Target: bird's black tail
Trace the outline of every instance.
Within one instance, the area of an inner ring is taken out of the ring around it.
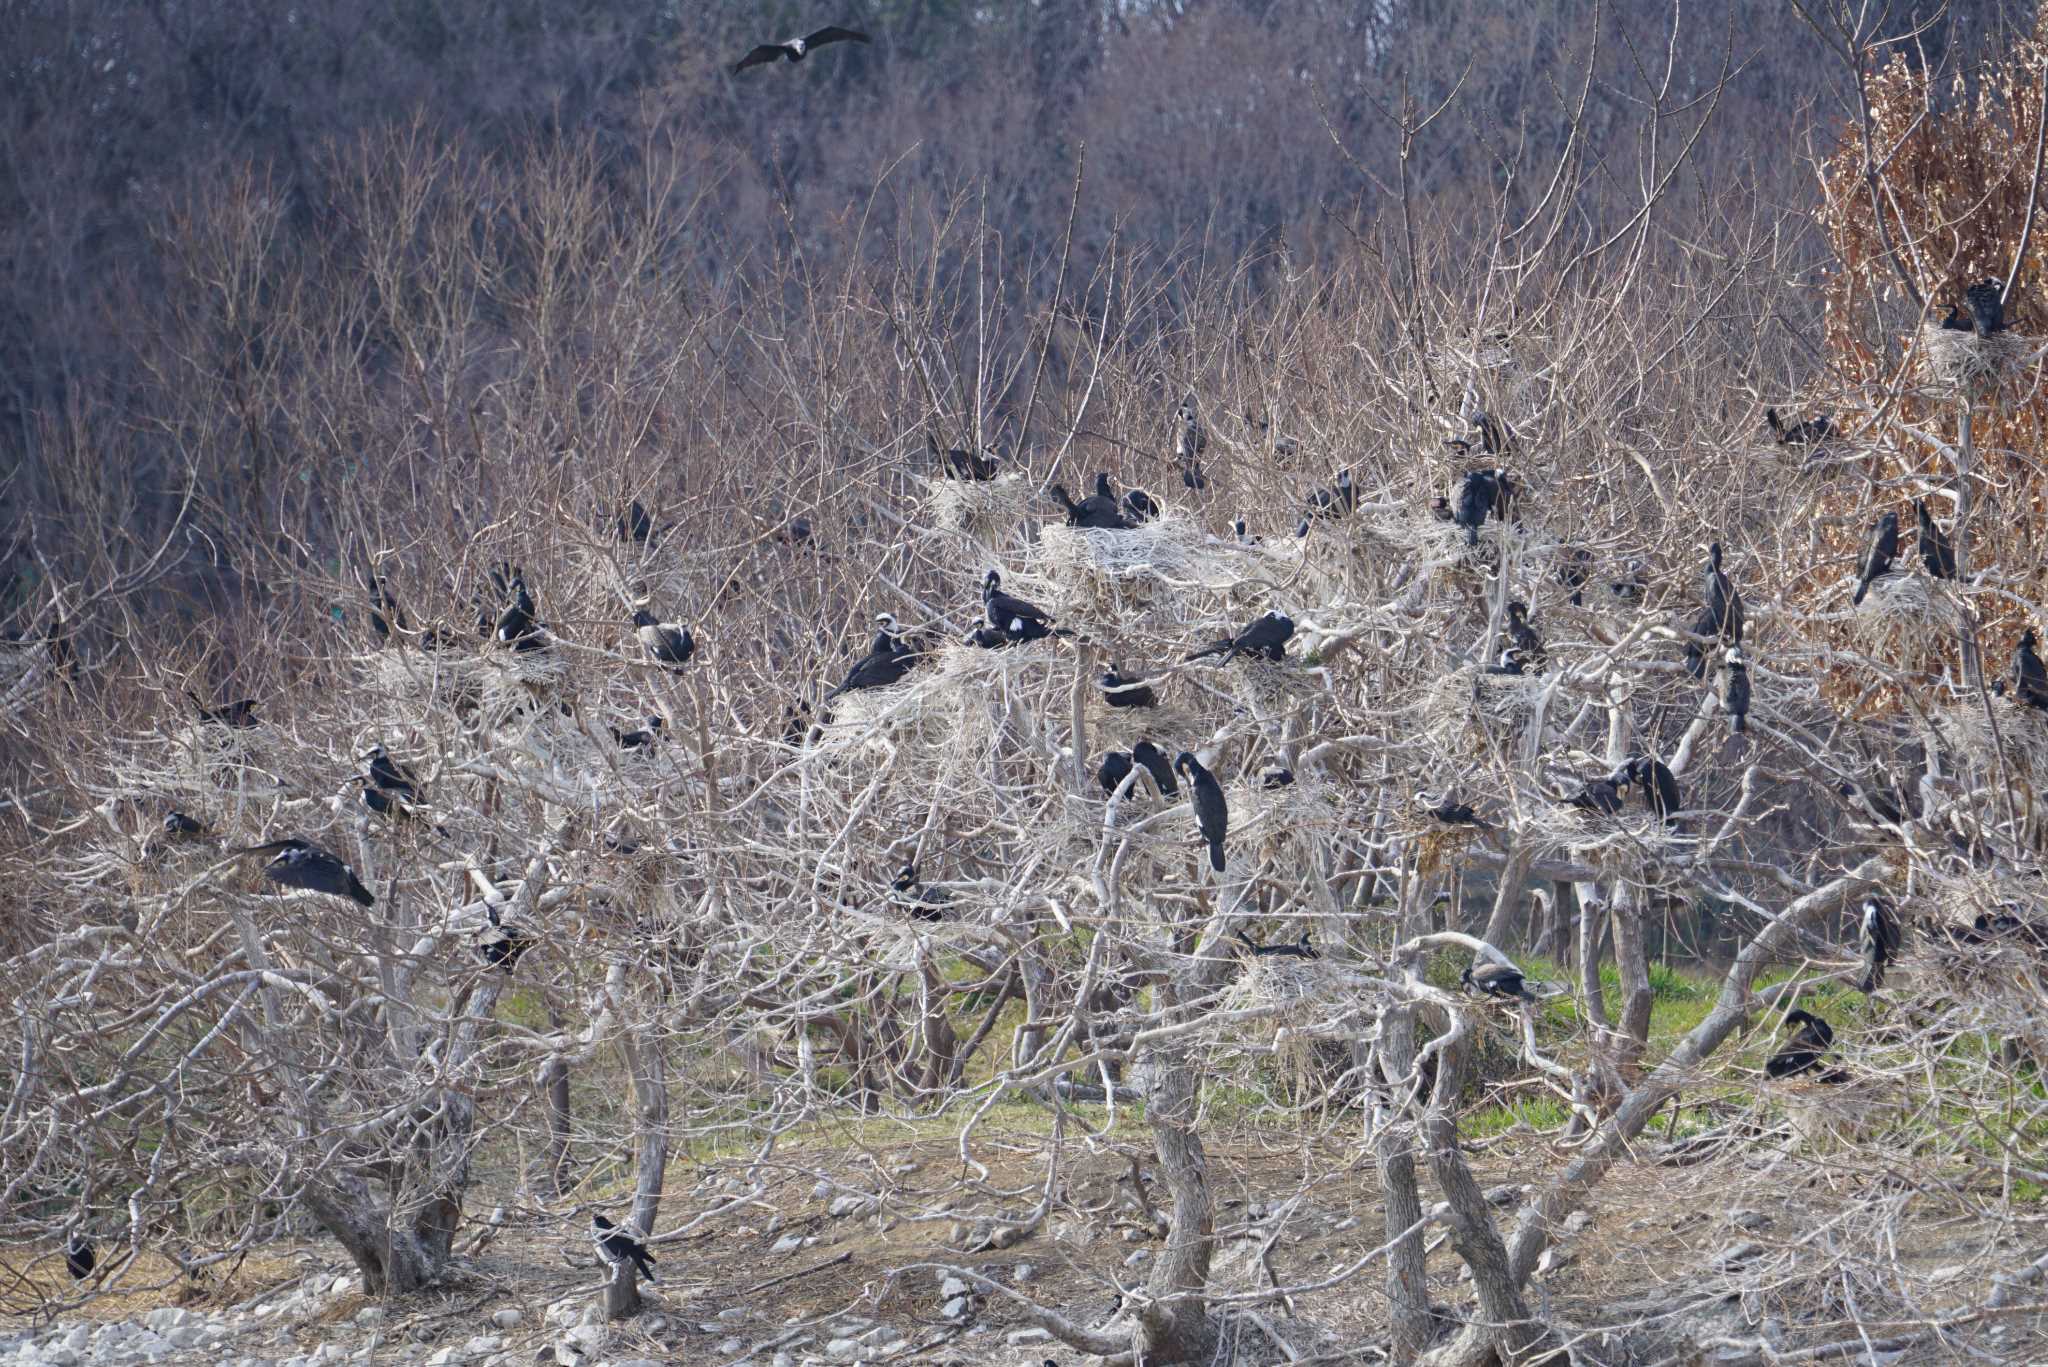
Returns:
[[[1882,962],[1874,954],[1866,957],[1864,972],[1857,989],[1866,996],[1873,994],[1882,984],[1884,975]]]
[[[633,1254],[634,1260],[638,1267],[640,1274],[650,1284],[659,1284],[654,1269],[654,1259],[642,1249],[636,1249]]]
[[[1223,842],[1219,839],[1209,841],[1209,852],[1210,864],[1213,870],[1220,874],[1226,871],[1226,860]]]
[[[1732,733],[1741,734],[1746,733],[1746,714],[1739,713],[1734,715],[1731,725]]]

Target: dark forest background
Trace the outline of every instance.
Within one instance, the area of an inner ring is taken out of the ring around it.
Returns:
[[[235,268],[197,246],[224,215],[263,214],[263,249],[274,262],[360,255],[362,186],[373,165],[406,161],[467,168],[480,219],[518,220],[558,180],[533,170],[573,155],[605,197],[674,222],[659,265],[694,289],[789,301],[846,268],[995,249],[1006,262],[995,289],[935,326],[967,330],[1045,302],[1073,213],[1069,280],[1088,280],[1119,249],[1167,263],[1150,326],[1175,326],[1174,272],[1243,267],[1242,288],[1331,255],[1386,254],[1404,230],[1449,253],[1563,193],[1544,227],[1596,240],[1639,210],[1646,185],[1680,162],[1667,202],[1696,228],[1658,232],[1647,250],[1683,255],[1730,217],[1783,224],[1780,262],[1799,263],[1821,157],[1857,105],[1843,32],[1893,34],[1933,69],[1963,73],[2029,18],[2016,4],[1968,0],[1940,13],[1803,10],[1782,0],[1525,4],[1212,0],[1181,4],[841,0],[831,7],[620,0],[346,0],[303,6],[256,0],[3,0],[0,20],[0,451],[1,605],[17,631],[45,611],[49,578],[112,582],[108,532],[143,545],[174,516],[232,518],[265,461],[226,456],[173,410],[193,365],[192,316]],[[729,63],[753,43],[830,22],[864,27],[876,42],[733,77]],[[179,548],[158,590],[203,589],[222,567]],[[1016,403],[1012,383],[974,397],[972,423]],[[1404,159],[1397,121],[1444,106]],[[272,450],[286,465],[335,453]],[[963,217],[982,231],[947,235]]]

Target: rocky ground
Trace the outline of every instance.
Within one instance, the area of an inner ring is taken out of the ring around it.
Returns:
[[[943,1183],[950,1158],[938,1144],[863,1154],[821,1182],[816,1157],[790,1162],[757,1195],[655,1248],[662,1279],[639,1318],[609,1327],[598,1316],[600,1274],[585,1236],[583,1207],[518,1207],[428,1295],[372,1301],[334,1244],[271,1250],[205,1285],[162,1277],[145,1293],[110,1287],[49,1323],[0,1322],[0,1367],[127,1367],[131,1364],[303,1367],[340,1362],[621,1367],[666,1363],[807,1367],[894,1362],[1022,1367],[1083,1362],[1030,1324],[1004,1295],[932,1265],[951,1264],[1092,1324],[1110,1317],[1118,1282],[1139,1283],[1160,1242],[1151,1197],[1131,1184],[1143,1151],[1119,1145],[1071,1165],[1060,1215],[1021,1233],[989,1222],[916,1219],[918,1182]],[[1618,1326],[1579,1341],[1586,1362],[1669,1361],[1743,1367],[1836,1333],[1857,1314],[1878,1330],[1933,1310],[1981,1301],[1993,1273],[2026,1263],[2045,1237],[2039,1207],[1969,1213],[1871,1186],[1860,1173],[1749,1156],[1688,1168],[1645,1162],[1615,1174],[1566,1226],[1531,1290],[1541,1312],[1567,1324]],[[1377,1247],[1385,1237],[1372,1173],[1329,1161],[1303,1194],[1299,1150],[1214,1146],[1210,1177],[1218,1198],[1216,1286],[1248,1294],[1269,1289],[1269,1272],[1296,1286],[1331,1276]],[[1385,1313],[1375,1269],[1326,1292],[1243,1304],[1254,1328],[1239,1362],[1375,1361]],[[1951,1334],[1955,1352],[1913,1361],[2048,1362],[2048,1325],[1993,1316]],[[1478,1157],[1503,1208],[1562,1157],[1537,1141]],[[663,1205],[666,1227],[747,1191],[737,1172],[706,1169]],[[1469,1283],[1439,1236],[1430,1259],[1432,1300],[1457,1313],[1472,1310]],[[883,1170],[900,1198],[884,1208],[859,1192]],[[15,1280],[63,1278],[45,1249]]]

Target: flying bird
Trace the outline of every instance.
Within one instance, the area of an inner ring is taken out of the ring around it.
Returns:
[[[688,627],[679,622],[660,623],[644,606],[635,610],[631,619],[637,638],[652,658],[678,672],[693,656],[695,645],[694,638]]]
[[[1987,279],[1965,289],[1965,296],[1973,330],[1980,339],[2005,330],[2003,292],[2002,286],[1997,280]]]
[[[599,1258],[608,1267],[617,1269],[629,1263],[651,1284],[658,1284],[654,1269],[654,1261],[642,1242],[626,1229],[615,1225],[603,1215],[593,1212],[591,1236]]]
[[[1918,526],[1918,552],[1928,574],[1933,577],[1951,579],[1956,578],[1956,562],[1952,541],[1933,519],[1924,499],[1914,501]]]
[[[1863,601],[1871,584],[1879,577],[1890,572],[1898,547],[1898,517],[1896,511],[1886,511],[1874,525],[1860,565],[1857,585],[1851,602],[1858,605]]]
[[[476,952],[489,966],[502,968],[508,973],[513,972],[519,959],[537,943],[535,937],[523,927],[515,923],[509,926],[504,923],[497,905],[486,905],[486,914],[490,928],[480,934],[476,946]]]
[[[1215,872],[1222,874],[1226,867],[1224,843],[1228,828],[1228,809],[1224,793],[1212,773],[1191,752],[1182,752],[1174,762],[1175,771],[1187,779],[1191,793],[1191,801],[1200,834],[1208,845],[1210,865]]]
[[[373,906],[376,900],[341,859],[314,844],[299,838],[286,838],[232,851],[237,854],[261,854],[273,856],[261,871],[265,877],[281,886],[324,893],[350,899],[365,908]]]
[[[1100,681],[1106,703],[1113,708],[1149,708],[1158,705],[1155,690],[1145,683],[1142,677],[1126,678],[1116,668],[1103,672]]]
[[[1882,899],[1871,898],[1862,903],[1860,929],[1864,968],[1858,990],[1867,995],[1875,992],[1882,984],[1886,967],[1897,959],[1902,943],[1901,927],[1894,908]]]
[[[793,63],[802,61],[807,54],[818,47],[838,42],[851,41],[866,44],[871,43],[871,38],[865,33],[834,26],[820,29],[804,37],[791,39],[780,42],[757,45],[733,67],[733,75],[750,67],[785,60]]]
[[[1738,734],[1744,733],[1751,700],[1751,687],[1745,660],[1740,647],[1730,648],[1724,659],[1720,684],[1720,698],[1723,709],[1731,718],[1731,731]]]
[[[1296,630],[1291,618],[1275,609],[1264,614],[1232,638],[1221,640],[1186,657],[1189,662],[1221,654],[1220,664],[1226,664],[1241,652],[1276,663],[1285,661],[1285,646]]]
[[[206,707],[197,695],[187,690],[187,696],[192,701],[201,723],[239,729],[253,728],[258,724],[252,712],[257,702],[253,698],[234,701],[215,708]]]
[[[1460,984],[1468,988],[1475,988],[1485,995],[1536,1003],[1539,999],[1527,990],[1523,973],[1510,964],[1487,962],[1475,968],[1469,966],[1461,972]]]

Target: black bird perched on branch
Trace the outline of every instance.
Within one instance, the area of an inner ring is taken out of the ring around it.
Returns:
[[[1609,815],[1616,814],[1622,809],[1623,801],[1619,790],[1621,786],[1613,777],[1587,781],[1580,792],[1565,799],[1565,804],[1578,809]]]
[[[1102,674],[1100,682],[1107,704],[1113,708],[1150,708],[1158,705],[1155,691],[1143,681],[1142,677],[1126,678],[1113,667]]]
[[[1698,634],[1717,636],[1734,644],[1741,644],[1745,622],[1745,610],[1741,594],[1722,567],[1722,550],[1718,541],[1708,545],[1709,565],[1703,581],[1703,599],[1706,611],[1701,621],[1706,623],[1706,629]]]
[[[1134,770],[1134,764],[1130,755],[1119,751],[1110,751],[1104,757],[1098,770],[1097,779],[1105,794],[1113,796],[1123,782]]]
[[[366,908],[374,905],[375,899],[342,860],[318,846],[299,838],[287,838],[232,851],[237,854],[261,854],[273,856],[261,871],[265,877],[283,886],[347,898]]]
[[[1505,424],[1484,411],[1473,413],[1468,420],[1473,428],[1479,433],[1483,449],[1488,454],[1512,453],[1516,448],[1516,441],[1513,433]]]
[[[834,26],[820,29],[804,37],[756,46],[734,66],[732,73],[736,74],[750,67],[785,60],[793,63],[802,61],[809,52],[819,47],[838,42],[850,41],[866,44],[872,39],[865,33]]]
[[[1731,731],[1738,734],[1746,732],[1746,720],[1750,709],[1751,687],[1745,660],[1739,646],[1730,649],[1724,659],[1720,687],[1720,698],[1723,709],[1731,718]]]
[[[1015,643],[1006,633],[993,627],[985,626],[978,626],[966,635],[963,643],[981,649],[999,649]]]
[[[1356,495],[1349,467],[1337,471],[1332,487],[1314,489],[1305,500],[1307,515],[1311,518],[1338,517],[1349,516],[1356,508]]]
[[[1545,651],[1542,641],[1527,619],[1528,608],[1525,603],[1517,600],[1506,603],[1507,623],[1506,630],[1509,638],[1518,654],[1518,663],[1526,670],[1533,669],[1540,670],[1545,658]]]
[[[91,1241],[80,1232],[74,1231],[68,1236],[65,1248],[65,1260],[67,1272],[73,1280],[82,1280],[92,1272],[97,1262],[96,1250]]]
[[[515,970],[518,960],[536,944],[536,938],[522,926],[515,923],[509,927],[504,923],[497,905],[486,905],[486,914],[490,929],[480,934],[475,951],[490,966],[503,968],[508,974]]]
[[[1479,989],[1485,995],[1536,1003],[1539,999],[1527,990],[1523,973],[1511,964],[1488,962],[1475,967],[1469,966],[1461,972],[1460,982],[1462,986]]]
[[[1153,742],[1146,740],[1136,743],[1131,753],[1131,759],[1148,772],[1162,797],[1171,798],[1179,795],[1173,766],[1169,763],[1164,754]]]
[[[942,452],[932,434],[927,429],[926,436],[928,450],[945,477],[957,480],[983,482],[993,480],[997,472],[997,462],[993,456],[980,455],[961,449],[949,449]]]
[[[644,728],[625,732],[614,726],[607,725],[620,749],[630,750],[653,747],[660,731],[666,727],[662,717],[649,715]]]
[[[1067,526],[1103,530],[1131,530],[1131,524],[1123,517],[1116,499],[1098,493],[1091,495],[1077,503],[1072,500],[1064,486],[1056,483],[1050,486],[1048,491],[1067,511]]]
[[[189,838],[203,836],[207,830],[202,823],[181,811],[173,810],[162,819],[162,830],[166,836],[174,838]]]
[[[660,623],[644,606],[633,611],[632,622],[637,638],[652,658],[679,673],[692,656],[695,646],[694,638],[688,627],[679,622]]]
[[[1185,467],[1191,466],[1206,449],[1206,436],[1199,418],[1196,397],[1190,392],[1182,401],[1177,411],[1178,424],[1175,435],[1175,458]]]
[[[1264,945],[1255,941],[1241,929],[1235,932],[1236,936],[1254,956],[1267,957],[1292,957],[1316,961],[1323,956],[1311,945],[1311,932],[1304,930],[1295,944]]]
[[[370,606],[369,622],[380,642],[387,640],[394,630],[403,630],[406,625],[404,615],[369,561],[365,560],[360,568]]]
[[[493,570],[493,581],[510,600],[496,619],[493,632],[496,642],[512,645],[518,651],[542,650],[546,644],[537,634],[538,629],[535,619],[535,604],[521,570],[513,570],[506,574]]]
[[[1133,488],[1126,491],[1123,501],[1125,513],[1134,524],[1142,524],[1155,520],[1159,515],[1160,509],[1157,503],[1143,489]]]
[[[1642,790],[1646,805],[1669,825],[1675,825],[1677,814],[1682,808],[1680,792],[1674,773],[1661,760],[1646,755],[1632,758],[1623,770],[1628,783]]]
[[[192,701],[201,723],[239,729],[253,728],[258,724],[252,712],[257,702],[253,698],[234,701],[217,708],[209,708],[203,704],[197,695],[187,690],[187,696]]]
[[[1502,650],[1496,663],[1485,667],[1482,672],[1491,676],[1522,676],[1527,672],[1524,665],[1522,651],[1512,646]]]
[[[1987,279],[1965,289],[1965,296],[1973,330],[1979,338],[1986,338],[1995,333],[2005,330],[2003,292],[2001,284],[1997,280]]]
[[[1788,424],[1784,422],[1775,408],[1766,407],[1767,423],[1778,444],[1807,446],[1818,445],[1826,441],[1832,432],[1831,420],[1825,415]]]
[[[2031,625],[2023,633],[2015,650],[2013,672],[2016,691],[2021,702],[2038,709],[2048,710],[2048,669],[2037,652],[2037,636]]]
[[[1212,773],[1190,752],[1182,752],[1174,762],[1175,771],[1187,779],[1199,831],[1209,848],[1209,862],[1214,872],[1223,873],[1226,867],[1224,843],[1228,827],[1228,809],[1224,793]]]
[[[1896,960],[1902,943],[1901,927],[1893,907],[1881,899],[1871,898],[1862,903],[1861,922],[1861,944],[1865,969],[1858,985],[1861,992],[1868,996],[1881,986],[1886,967]]]
[[[1767,1059],[1764,1070],[1772,1079],[1784,1079],[1819,1069],[1825,1052],[1833,1045],[1833,1028],[1821,1018],[1799,1008],[1786,1013],[1785,1024],[1798,1024],[1798,1029],[1784,1046]],[[1849,1074],[1836,1068],[1818,1076],[1820,1082],[1846,1082]]]
[[[1851,603],[1859,604],[1863,601],[1871,584],[1879,577],[1890,572],[1898,549],[1898,517],[1896,511],[1886,511],[1874,525],[1859,568],[1858,581]]]
[[[1440,822],[1451,825],[1470,825],[1484,829],[1487,825],[1478,816],[1475,809],[1468,803],[1457,802],[1447,795],[1434,806],[1424,808],[1428,814]],[[1426,803],[1428,798],[1418,795],[1418,802]]]
[[[904,865],[892,882],[892,889],[905,900],[911,919],[926,922],[938,922],[944,919],[944,909],[953,902],[952,894],[943,888],[926,889],[920,886],[918,866],[913,862]]]
[[[824,701],[829,701],[843,693],[887,686],[899,681],[918,657],[900,640],[895,619],[890,613],[877,614],[878,632],[868,653],[854,664],[843,681],[825,695]]]
[[[617,518],[617,539],[622,543],[636,543],[650,546],[656,535],[653,519],[641,502],[636,498],[631,501],[629,507]]]
[[[1453,509],[1453,523],[1465,530],[1467,546],[1477,545],[1478,530],[1493,510],[1501,492],[1495,470],[1476,469],[1467,472],[1462,480]]]
[[[1914,501],[1918,523],[1918,551],[1927,572],[1931,577],[1952,579],[1956,578],[1956,562],[1952,541],[1934,520],[1927,507],[1924,499]]]
[[[1042,608],[1002,591],[1000,572],[991,568],[985,575],[982,591],[985,614],[988,625],[1005,634],[1010,640],[1020,642],[1040,639],[1053,634],[1050,617]]]
[[[617,1268],[630,1262],[650,1284],[658,1284],[654,1269],[654,1261],[642,1242],[625,1229],[615,1225],[604,1216],[593,1212],[591,1236],[600,1260],[608,1267]]]
[[[376,788],[410,801],[416,800],[418,781],[411,772],[391,758],[385,747],[375,743],[361,756],[369,762],[368,782]]]
[[[1274,663],[1285,661],[1285,646],[1294,633],[1295,627],[1291,619],[1276,609],[1263,615],[1241,631],[1236,637],[1219,641],[1186,657],[1189,662],[1221,654],[1220,664],[1226,664],[1240,653],[1248,653]]]

